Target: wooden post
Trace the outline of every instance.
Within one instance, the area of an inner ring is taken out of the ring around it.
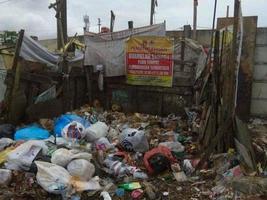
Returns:
[[[193,39],[196,40],[197,40],[197,33],[196,35],[197,27],[197,12],[198,0],[193,0],[194,2],[193,17]]]
[[[183,34],[181,42],[181,56],[180,54],[181,58],[181,63],[182,61],[181,65],[181,69],[182,73],[184,70],[184,66],[185,52],[185,27],[183,33]]]
[[[67,29],[67,0],[61,0],[62,5],[61,8],[61,14],[62,30],[64,44],[66,44],[68,40]]]
[[[56,0],[56,3],[50,4],[48,8],[51,9],[52,7],[56,11],[56,15],[55,16],[57,19],[57,46],[58,50],[59,50],[64,47],[68,40],[67,31],[67,0]]]
[[[234,20],[233,33],[232,50],[230,66],[231,67],[230,72],[230,79],[231,83],[229,99],[229,110],[231,111],[231,115],[235,113],[234,107],[235,101],[234,103],[235,97],[235,91],[236,79],[235,75],[237,62],[237,43],[239,18],[239,10],[240,2],[239,0],[235,0],[234,15]]]
[[[13,88],[12,95],[14,95],[14,93],[18,90],[19,86],[20,74],[20,67],[18,67],[18,61],[21,48],[23,40],[25,30],[21,30],[19,34],[19,37],[16,45],[14,59],[13,58],[12,71],[16,72],[15,73],[15,76]]]
[[[87,90],[88,100],[90,104],[93,103],[93,95],[92,88],[93,80],[92,82],[93,70],[93,66],[84,66],[85,74],[86,78]]]
[[[24,104],[26,104],[25,95],[23,95],[23,92],[19,94],[19,90],[20,74],[20,66],[18,65],[19,57],[20,52],[23,41],[24,34],[24,30],[19,31],[19,36],[16,45],[15,52],[13,60],[12,69],[13,74],[14,72],[14,79],[12,79],[12,84],[11,82],[10,90],[7,94],[7,101],[8,115],[7,117],[9,121],[14,122],[16,123],[19,118],[22,117],[19,115],[22,115],[23,111]],[[17,102],[17,101],[21,101],[22,102]]]

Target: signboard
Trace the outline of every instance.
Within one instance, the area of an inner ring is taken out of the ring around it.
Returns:
[[[148,85],[155,86],[172,87],[173,73],[173,55],[174,49],[173,40],[167,37],[153,36],[138,36],[132,37],[126,42],[126,61],[127,79],[127,83],[133,85]]]

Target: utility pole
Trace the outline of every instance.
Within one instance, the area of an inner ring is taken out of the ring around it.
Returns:
[[[111,13],[110,26],[110,32],[113,32],[115,20],[115,15],[113,11],[111,9]]]
[[[227,7],[226,17],[229,18],[229,4]]]
[[[85,26],[84,27],[84,31],[85,31],[89,32],[90,26],[90,20],[88,15],[84,15],[83,19],[84,19]]]
[[[57,19],[57,42],[58,50],[59,50],[64,47],[68,40],[67,31],[67,0],[56,0],[56,2],[49,5],[48,9],[54,8],[55,12],[56,10],[56,14],[55,16]]]
[[[63,108],[66,113],[68,111],[72,109],[72,104],[70,95],[69,72],[69,67],[67,58],[68,52],[65,48],[65,44],[66,44],[68,40],[67,31],[67,0],[56,0],[56,2],[52,4],[48,7],[49,9],[53,8],[56,12],[55,18],[56,16],[57,20],[57,34],[58,50],[63,49],[62,58],[62,62],[60,62],[61,69],[63,74],[62,80],[63,94]]]
[[[197,33],[196,35],[197,27],[197,14],[198,0],[193,0],[194,2],[193,17],[193,39],[196,40],[197,38]]]
[[[150,20],[150,25],[153,25],[153,20],[154,22],[153,18],[155,13],[155,7],[158,6],[157,0],[151,0],[151,5]]]
[[[61,6],[61,14],[62,28],[63,36],[64,44],[66,44],[68,40],[67,31],[67,0],[60,0],[62,5]]]
[[[100,34],[101,30],[101,20],[102,19],[98,18],[98,31]]]

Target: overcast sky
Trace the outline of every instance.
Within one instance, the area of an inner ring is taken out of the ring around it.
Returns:
[[[149,25],[150,5],[150,0],[68,0],[68,32],[69,36],[73,35],[77,32],[82,35],[84,25],[83,20],[83,15],[88,14],[90,18],[91,26],[90,31],[97,31],[97,18],[101,18],[102,24],[104,26],[109,26],[110,10],[114,11],[116,18],[114,30],[119,30],[126,29],[128,25],[127,22],[133,19],[135,27]],[[24,28],[29,35],[35,35],[42,39],[47,38],[56,38],[56,28],[55,11],[47,9],[51,0],[0,0],[0,30],[17,30]],[[158,0],[159,7],[156,8],[156,12],[155,19],[157,24],[166,20],[167,30],[177,30],[186,24],[192,24],[193,0]],[[242,0],[243,15],[258,15],[258,26],[267,26],[267,0]],[[198,15],[198,28],[210,28],[212,23],[214,0],[199,0]],[[233,4],[234,0],[218,0],[218,6],[217,17],[221,17],[226,15],[226,9],[227,5],[230,5],[230,14],[233,15]]]

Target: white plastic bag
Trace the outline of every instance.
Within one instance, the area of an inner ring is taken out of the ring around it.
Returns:
[[[23,170],[28,171],[33,161],[39,152],[42,151],[42,155],[46,155],[48,151],[48,147],[46,145],[44,141],[35,140],[31,140],[24,143],[19,146],[8,154],[7,162],[6,164],[6,168],[14,170]]]
[[[83,181],[79,181],[74,178],[72,178],[71,182],[72,186],[75,190],[75,191],[79,192],[86,191],[90,190],[97,191],[102,189],[99,183],[100,180],[98,176],[96,176],[91,179],[91,180],[87,182]]]
[[[0,141],[0,151],[1,151],[5,148],[11,145],[11,143],[12,145],[14,141],[12,139],[8,138],[1,138]]]
[[[85,129],[84,133],[86,136],[86,137],[89,142],[93,142],[102,137],[106,137],[108,130],[108,126],[103,122],[97,121],[99,122],[97,122],[86,129]]]
[[[82,159],[86,160],[90,162],[92,159],[92,154],[86,152],[82,152],[73,150],[70,150],[71,154],[72,154],[71,159],[71,160],[78,159]]]
[[[7,169],[0,169],[0,185],[8,185],[10,182],[12,178],[12,171]]]
[[[108,137],[109,141],[113,142],[118,139],[119,139],[119,131],[115,130],[117,129],[111,128],[110,128],[107,134],[107,139]]]
[[[185,148],[181,143],[177,141],[178,142],[164,142],[159,144],[159,146],[164,146],[168,148],[172,151],[177,152],[182,152],[186,149]]]
[[[95,141],[95,146],[97,150],[104,150],[102,151],[108,150],[114,148],[114,145],[111,144],[107,138],[103,137],[99,138],[99,139]]]
[[[85,181],[89,181],[93,176],[95,172],[95,166],[91,163],[86,160],[82,159],[77,159],[72,161],[68,164],[67,169],[70,175],[76,178],[78,178],[78,180]]]
[[[149,150],[149,145],[146,137],[144,131],[140,131],[136,129],[128,128],[123,130],[120,139],[120,143],[125,150],[130,151],[141,152],[143,153]]]
[[[70,150],[62,148],[57,150],[52,154],[51,158],[51,162],[54,164],[64,167],[66,167],[72,160],[77,159],[83,159],[89,161],[92,159],[92,155],[86,152],[82,152],[75,150]]]
[[[57,194],[61,194],[66,193],[71,190],[71,177],[66,169],[60,166],[51,163],[39,161],[34,162],[36,163],[38,170],[36,177],[38,184],[46,191],[50,193]]]
[[[68,165],[67,164],[72,160],[72,154],[69,150],[62,148],[57,150],[52,154],[51,159],[51,163],[64,167]]]

